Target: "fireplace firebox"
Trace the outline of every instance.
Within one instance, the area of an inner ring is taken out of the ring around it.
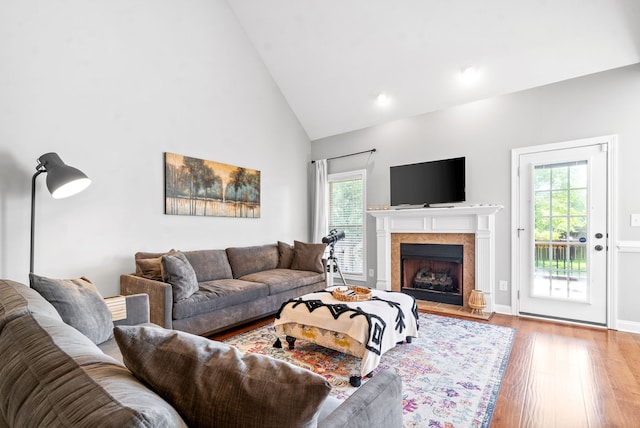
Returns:
[[[401,272],[401,291],[414,297],[419,300],[424,300],[449,304],[463,306],[463,265],[464,245],[436,244],[414,244],[400,243]]]

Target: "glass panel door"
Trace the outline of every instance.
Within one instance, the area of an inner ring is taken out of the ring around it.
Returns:
[[[601,143],[587,146],[527,153],[519,155],[518,200],[518,267],[519,313],[602,325],[606,325],[607,291],[607,152]]]
[[[532,296],[572,300],[585,302],[587,298],[587,254],[586,250],[587,218],[587,161],[572,162],[574,163],[542,165],[534,167],[534,222],[535,256],[534,282],[532,290]]]

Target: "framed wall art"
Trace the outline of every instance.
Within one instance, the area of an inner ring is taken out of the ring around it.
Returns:
[[[260,218],[260,171],[166,152],[165,157],[165,214],[174,215],[210,216]]]

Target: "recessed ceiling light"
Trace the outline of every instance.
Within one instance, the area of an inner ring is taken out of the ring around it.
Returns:
[[[477,80],[479,75],[478,71],[475,67],[471,66],[468,66],[461,69],[460,75],[463,81],[468,82],[473,82]]]
[[[376,100],[377,105],[381,106],[385,106],[389,104],[390,103],[390,99],[389,96],[384,93],[381,93],[377,95]]]

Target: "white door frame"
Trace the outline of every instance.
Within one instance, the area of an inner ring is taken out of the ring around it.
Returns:
[[[512,315],[518,315],[520,310],[519,305],[518,293],[520,289],[519,281],[521,268],[518,259],[519,248],[517,232],[520,206],[518,200],[519,184],[518,171],[520,155],[553,150],[567,149],[598,144],[607,143],[608,147],[607,168],[608,183],[607,190],[607,227],[609,235],[607,241],[608,248],[607,255],[607,327],[611,329],[617,329],[617,253],[615,246],[617,239],[617,167],[617,135],[607,135],[599,137],[590,138],[512,149],[511,166],[511,283],[511,309]]]

